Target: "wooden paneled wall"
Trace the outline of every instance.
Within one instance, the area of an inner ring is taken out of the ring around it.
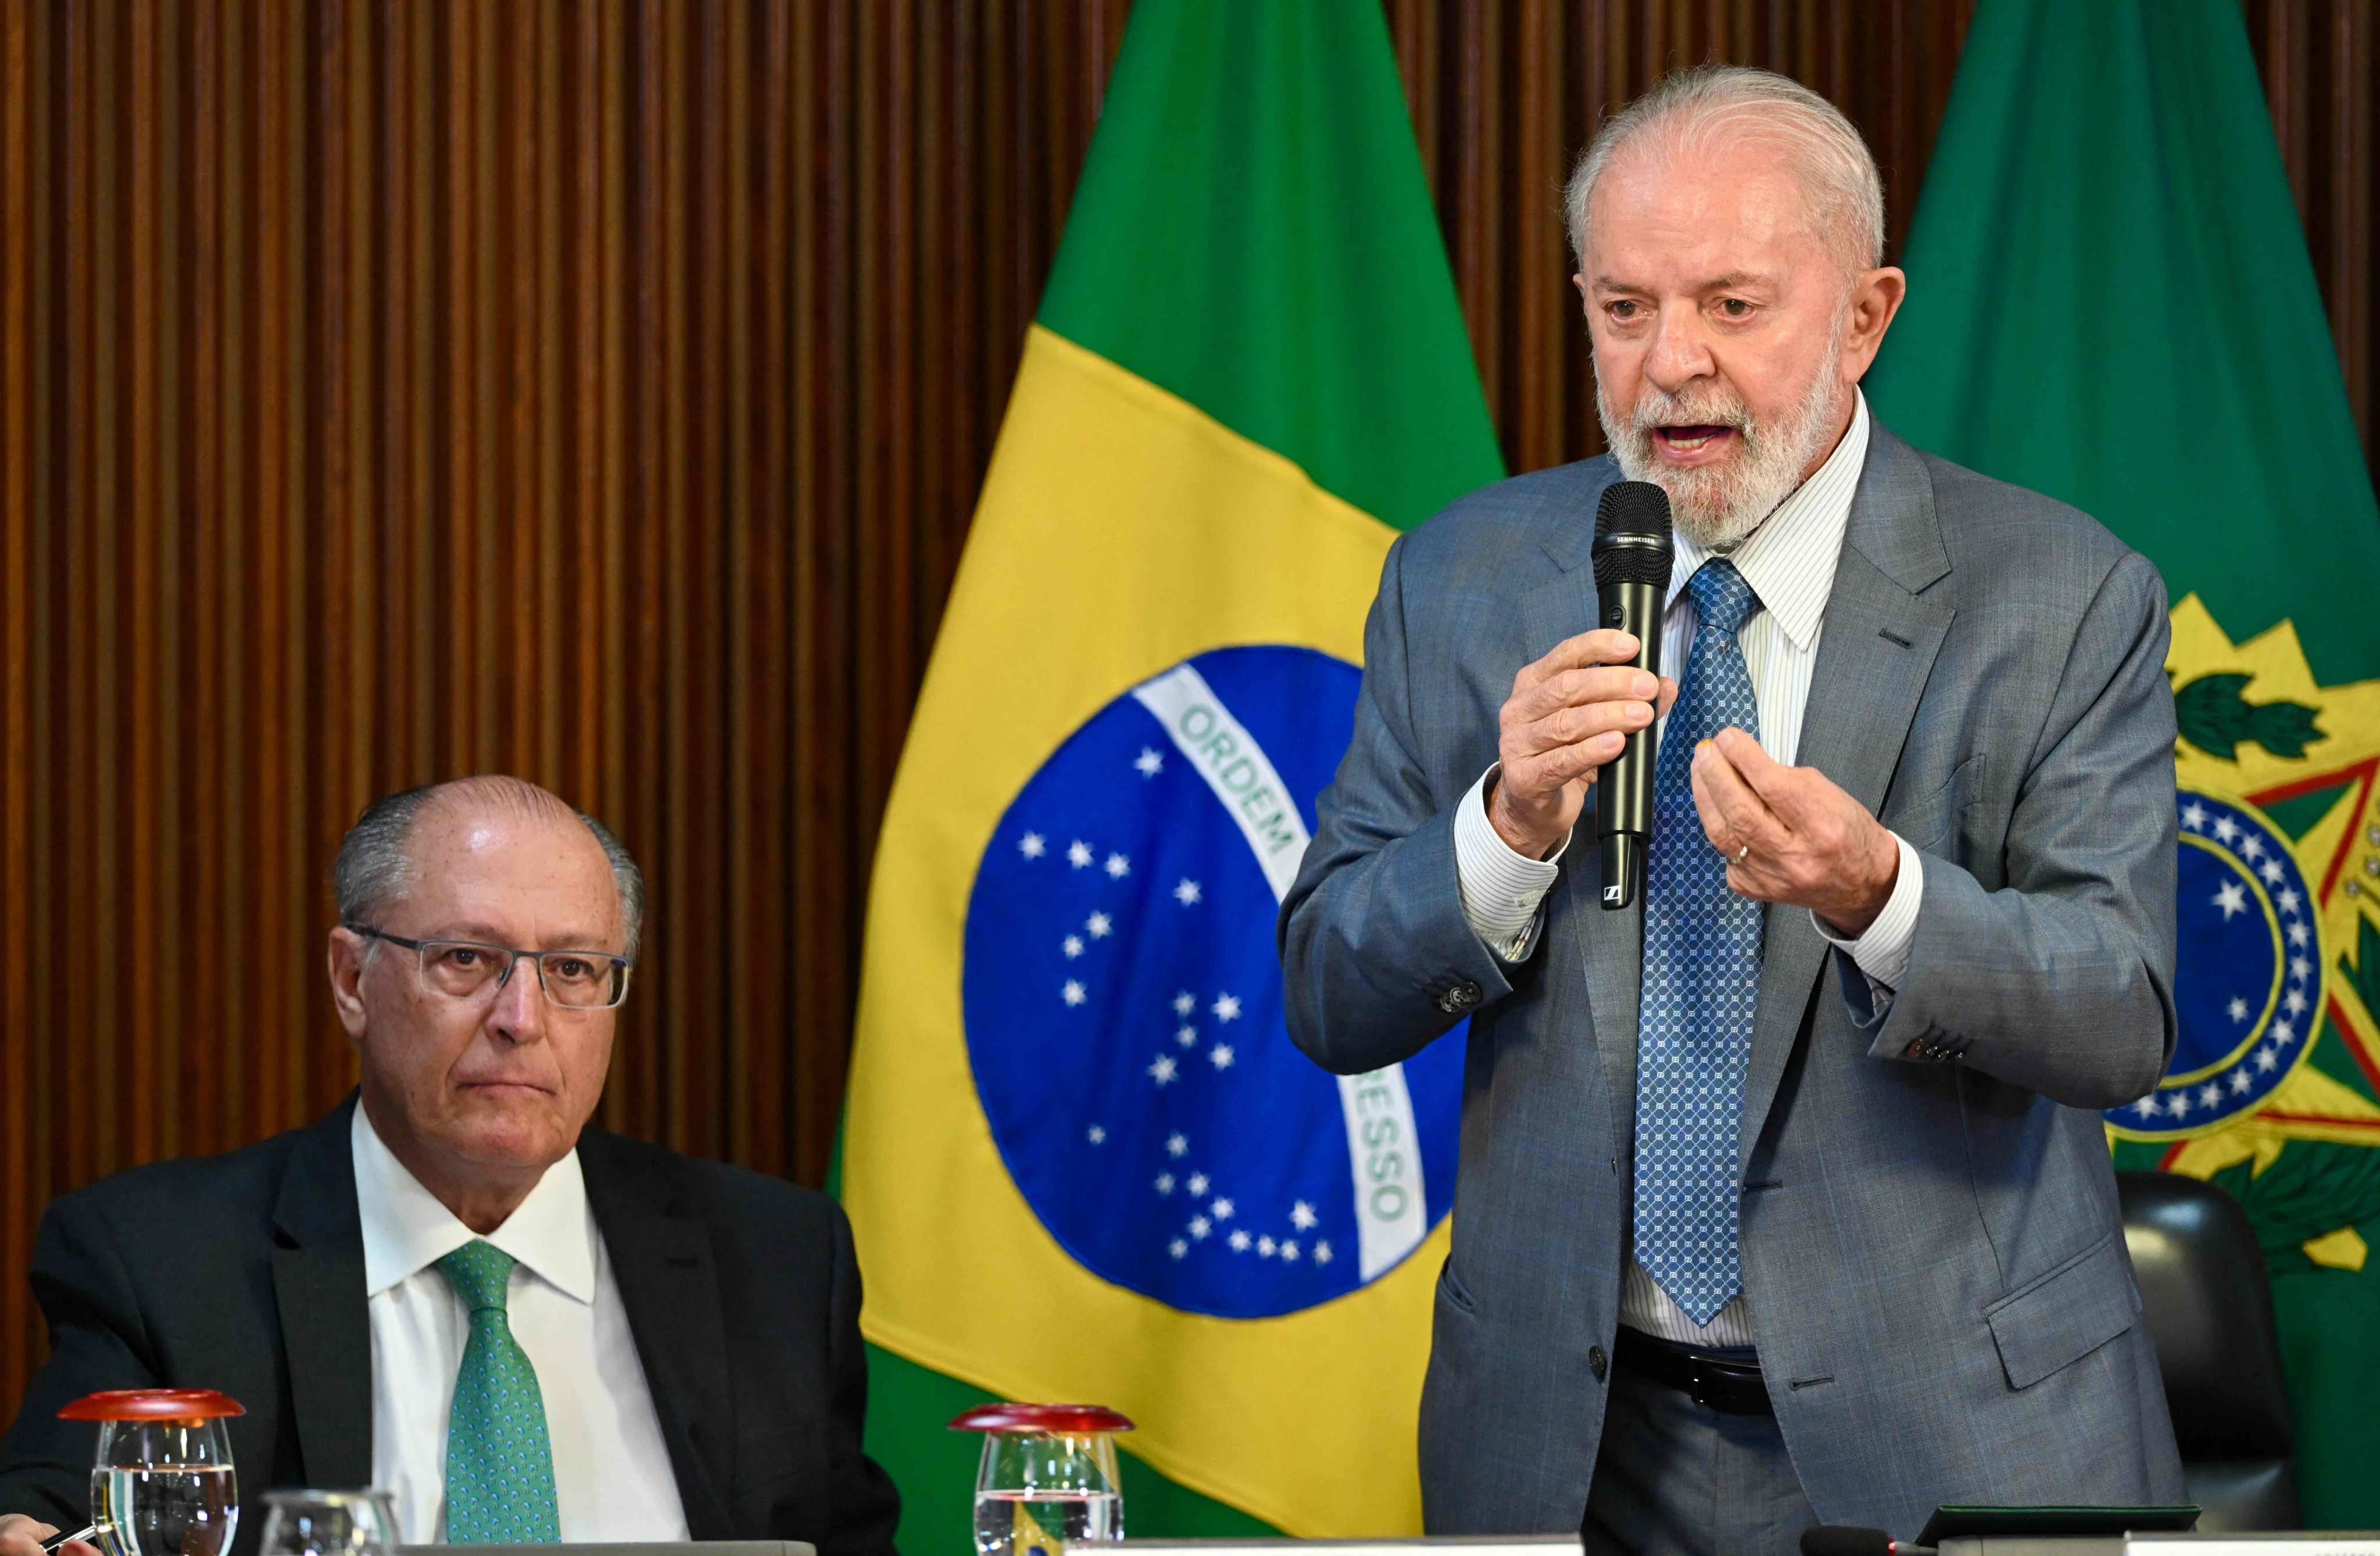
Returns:
[[[377,792],[475,769],[521,772],[612,821],[649,869],[656,904],[604,1116],[618,1128],[816,1181],[832,1147],[854,999],[857,934],[875,827],[1019,351],[1126,14],[1119,0],[0,0],[0,1405],[13,1400],[42,1342],[22,1276],[38,1211],[53,1193],[140,1160],[231,1147],[310,1117],[348,1086],[353,1066],[322,988],[328,862],[347,820]],[[1885,163],[1897,243],[1919,185],[1973,0],[1889,6],[1866,0],[1385,0],[1490,398],[1516,469],[1580,456],[1600,446],[1554,206],[1560,177],[1602,109],[1671,64],[1721,56],[1786,68],[1846,104]],[[2373,402],[2374,0],[2249,0],[2252,26],[2365,427]]]

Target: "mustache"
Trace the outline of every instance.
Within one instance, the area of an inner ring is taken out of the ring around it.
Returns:
[[[1639,439],[1649,439],[1654,431],[1664,426],[1710,426],[1730,428],[1749,434],[1755,430],[1755,419],[1742,401],[1730,393],[1674,396],[1647,385],[1628,415],[1628,430]]]

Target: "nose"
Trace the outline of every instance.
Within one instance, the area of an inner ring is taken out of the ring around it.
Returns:
[[[509,976],[496,993],[486,1023],[492,1033],[511,1044],[518,1045],[541,1039],[546,1013],[546,1003],[536,964],[525,959],[515,962]]]
[[[1645,356],[1643,369],[1645,379],[1666,394],[1675,395],[1698,380],[1714,375],[1717,370],[1703,321],[1695,308],[1663,308],[1657,318],[1653,340]]]

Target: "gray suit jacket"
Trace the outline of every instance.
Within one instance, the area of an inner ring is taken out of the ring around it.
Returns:
[[[2147,1093],[2172,1049],[2176,821],[2166,598],[2155,568],[2079,512],[1916,452],[1876,425],[1828,607],[1798,760],[1827,774],[1925,855],[1924,898],[1905,981],[1879,1020],[1860,975],[1797,909],[1770,909],[1740,1138],[1744,1285],[1779,1420],[1810,1502],[1822,1518],[1913,1536],[1936,1504],[2178,1502],[2180,1467],[2120,1225],[2099,1110]],[[1330,1070],[1356,1073],[1406,1058],[1455,1023],[1448,991],[1478,988],[1468,1039],[1452,1254],[1440,1273],[1420,1431],[1426,1517],[1432,1533],[1575,1530],[1597,1455],[1629,1220],[1642,914],[1600,910],[1592,842],[1568,850],[1534,958],[1505,965],[1472,935],[1461,908],[1451,830],[1455,804],[1496,755],[1497,716],[1519,668],[1595,621],[1592,514],[1616,467],[1605,458],[1512,479],[1467,496],[1392,547],[1371,618],[1354,734],[1280,922],[1291,1033]]]

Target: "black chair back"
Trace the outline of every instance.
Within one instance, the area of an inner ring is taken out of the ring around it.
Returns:
[[[2264,1260],[2244,1212],[2226,1191],[2194,1178],[2160,1173],[2119,1173],[2118,1179],[2127,1245],[2135,1269],[2184,1466],[2189,1497],[2204,1510],[2197,1527],[2209,1532],[2296,1529],[2301,1524],[2294,1477],[2292,1424],[2282,1376],[2278,1341]]]

